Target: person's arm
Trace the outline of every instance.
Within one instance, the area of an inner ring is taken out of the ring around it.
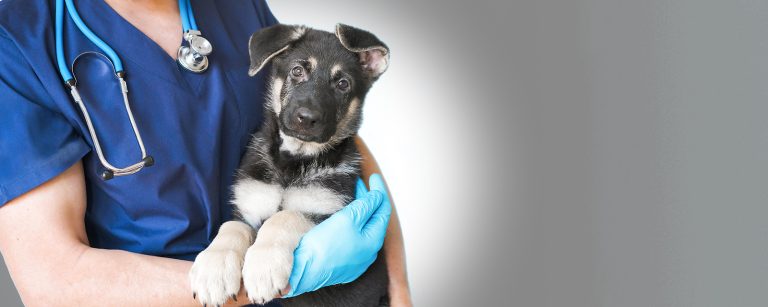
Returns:
[[[405,256],[402,233],[399,221],[392,198],[392,194],[388,192],[392,208],[392,212],[384,243],[384,251],[387,263],[390,283],[389,287],[391,306],[412,306],[410,291],[407,278]],[[355,141],[362,157],[362,172],[363,178],[369,178],[371,174],[377,173],[383,175],[374,157],[363,140],[358,136]]]
[[[84,224],[86,204],[85,186],[81,162],[76,163],[62,174],[0,207],[0,250],[25,306],[69,305],[74,306],[199,306],[192,298],[187,276],[191,262],[138,254],[123,251],[98,249],[89,247]]]

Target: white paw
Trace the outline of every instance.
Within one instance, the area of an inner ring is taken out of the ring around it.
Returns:
[[[293,250],[279,245],[269,245],[255,244],[249,248],[246,254],[243,269],[243,283],[249,299],[252,303],[263,304],[270,301],[280,295],[282,295],[281,290],[287,287],[293,263]]]
[[[243,263],[243,256],[236,251],[227,249],[206,249],[197,256],[189,274],[193,294],[201,304],[212,306],[218,306],[223,305],[228,300],[236,296],[240,289],[241,275]]]

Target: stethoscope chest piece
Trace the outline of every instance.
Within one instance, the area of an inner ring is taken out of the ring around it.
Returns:
[[[181,46],[177,53],[177,60],[180,66],[192,72],[201,73],[205,71],[208,67],[208,60],[207,56],[212,52],[212,46],[208,40],[201,36],[199,31],[191,30],[184,34],[184,38],[190,46]]]

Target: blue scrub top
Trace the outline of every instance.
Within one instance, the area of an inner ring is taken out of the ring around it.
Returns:
[[[125,250],[138,253],[191,260],[211,242],[220,224],[231,218],[230,188],[236,168],[252,133],[261,125],[265,73],[253,78],[248,77],[248,38],[253,32],[277,22],[263,0],[192,0],[197,26],[214,47],[208,70],[200,75],[184,70],[154,42],[120,16],[101,0],[76,0],[80,14],[89,27],[115,50],[124,63],[132,109],[147,150],[155,158],[156,164],[133,175],[102,181],[99,176],[102,167],[94,150],[86,125],[64,85],[56,66],[54,31],[54,2],[46,0],[1,0],[0,5],[0,206],[56,176],[79,160],[83,160],[87,191],[86,231],[92,247]],[[99,50],[77,30],[71,19],[66,16],[64,34],[66,63],[78,62],[74,70],[82,96],[89,108],[106,156],[113,165],[123,167],[139,161],[140,153],[124,109],[118,83],[109,60],[94,52]]]

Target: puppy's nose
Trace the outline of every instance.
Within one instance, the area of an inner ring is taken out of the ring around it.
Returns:
[[[295,123],[297,128],[305,130],[309,130],[315,127],[318,121],[320,120],[321,116],[320,112],[304,107],[299,107],[294,114],[295,114]]]

